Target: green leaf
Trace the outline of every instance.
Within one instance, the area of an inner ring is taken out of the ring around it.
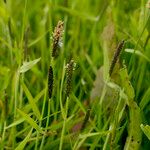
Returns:
[[[28,46],[29,47],[33,46],[34,45],[44,38],[46,34],[50,31],[50,29],[41,35],[36,39],[31,42]]]
[[[139,50],[129,49],[125,49],[125,52],[132,53],[142,57],[143,58],[149,62],[150,62],[150,58],[149,58],[140,51]]]
[[[149,103],[150,99],[150,86],[145,93],[140,103],[140,108],[143,110],[148,103]]]
[[[134,99],[135,95],[134,89],[132,85],[131,84],[130,79],[129,81],[129,77],[126,66],[123,67],[125,68],[120,69],[120,73],[119,71],[121,79],[124,90],[129,99],[130,102]]]
[[[37,130],[37,131],[42,132],[41,128],[37,125],[35,121],[28,115],[22,111],[18,109],[17,110],[22,116],[31,126]]]
[[[45,89],[42,90],[42,91],[37,94],[37,95],[33,100],[36,104],[45,93]],[[29,112],[31,109],[31,104],[30,103],[26,105],[23,107],[23,110],[25,110],[25,112]]]
[[[24,121],[25,119],[22,118],[18,120],[9,125],[10,126],[5,127],[5,129],[12,128],[10,127],[16,126]]]
[[[32,109],[34,113],[37,117],[40,121],[40,119],[41,118],[39,110],[30,92],[24,83],[22,81],[22,86],[25,93],[28,99]]]
[[[81,139],[90,137],[100,135],[100,136],[103,135],[108,135],[106,134],[110,133],[109,129],[108,131],[97,132],[93,133],[89,133],[81,135],[79,135],[79,139],[80,137]]]
[[[149,140],[150,140],[150,126],[149,125],[145,125],[145,127],[142,123],[140,126],[142,130]]]
[[[29,70],[36,64],[40,61],[41,58],[39,58],[32,61],[22,63],[24,64],[20,67],[19,72],[22,73],[23,73]]]
[[[15,150],[23,150],[29,139],[31,135],[33,129],[33,127],[23,141],[19,144]]]
[[[74,94],[71,94],[72,99],[73,99],[84,113],[86,113],[86,111],[83,105],[79,99],[77,98],[76,97]]]

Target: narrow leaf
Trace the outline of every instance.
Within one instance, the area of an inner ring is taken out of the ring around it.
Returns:
[[[41,58],[39,58],[32,61],[22,63],[24,64],[20,67],[19,72],[22,73],[23,73],[29,70],[36,64],[40,61]]]
[[[148,103],[149,103],[150,99],[150,86],[145,93],[140,103],[140,108],[143,110]]]
[[[36,104],[45,93],[45,89],[44,89],[39,93],[37,95],[33,100]],[[24,110],[26,111],[24,112],[29,112],[31,109],[31,104],[30,103],[26,105],[25,105],[23,109]]]
[[[111,132],[109,131],[101,131],[103,132],[90,133],[88,133],[83,135],[79,135],[79,138],[83,139],[81,138],[86,138],[99,135],[99,136],[102,135],[103,135],[103,136],[108,134],[109,133]]]
[[[16,126],[24,121],[25,119],[22,118],[18,120],[9,125],[10,126],[5,127],[5,129],[12,128],[10,127]]]
[[[139,50],[129,49],[125,49],[125,52],[131,53],[135,53],[136,55],[140,56],[149,62],[150,62],[150,58],[149,58],[140,51]]]
[[[22,81],[22,86],[25,93],[28,99],[32,109],[34,113],[37,117],[39,120],[40,118],[40,113],[38,108],[30,92],[24,83]]]
[[[31,135],[33,129],[30,130],[30,131],[23,141],[19,144],[15,150],[23,150],[29,139]]]
[[[145,125],[145,127],[142,123],[140,126],[142,130],[149,140],[150,140],[150,126],[149,125]]]
[[[22,111],[18,109],[17,110],[22,116],[31,126],[37,130],[37,131],[42,132],[41,128],[37,125],[35,121],[28,115]]]

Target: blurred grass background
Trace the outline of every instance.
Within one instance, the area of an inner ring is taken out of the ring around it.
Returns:
[[[128,69],[130,79],[135,91],[135,100],[141,109],[142,119],[142,124],[150,124],[150,106],[149,102],[150,98],[150,44],[149,40],[150,36],[150,9],[146,8],[147,0],[129,0],[127,1],[115,0],[42,0],[30,1],[32,0],[0,0],[0,110],[1,114],[0,123],[0,149],[14,149],[20,146],[19,149],[58,149],[61,139],[61,130],[63,126],[63,118],[61,115],[60,103],[61,87],[61,83],[65,80],[62,73],[64,69],[63,64],[73,58],[77,64],[77,68],[74,72],[73,79],[72,95],[69,101],[69,109],[66,128],[66,132],[64,135],[63,149],[78,149],[82,147],[89,149],[102,149],[106,136],[105,132],[103,136],[97,135],[88,138],[89,131],[96,131],[97,133],[108,130],[109,120],[103,120],[103,115],[98,119],[92,120],[83,133],[87,136],[85,139],[79,136],[81,135],[72,133],[71,130],[76,123],[82,121],[87,108],[84,104],[89,100],[94,81],[98,70],[104,63],[105,56],[103,52],[106,46],[111,59],[114,50],[118,43],[121,39],[126,39],[125,49],[138,50],[139,54],[124,52],[122,53],[121,58],[124,59]],[[50,103],[51,111],[51,115],[49,124],[46,128],[46,121],[48,105],[47,90],[47,80],[48,70],[50,63],[50,58],[52,41],[51,39],[54,28],[59,20],[64,21],[64,27],[63,44],[59,56],[55,62],[54,75],[56,76],[54,88],[53,97]],[[116,143],[116,149],[123,149],[123,145],[126,137],[126,122],[128,119],[127,117],[121,126],[125,128],[122,132],[118,130],[120,134]],[[36,65],[26,72],[21,73],[20,68],[25,61],[31,61],[40,58],[41,58]],[[149,149],[150,143],[144,134],[143,137],[141,149]],[[99,114],[99,108],[94,106],[94,101],[91,107],[96,110],[94,116]],[[38,111],[42,117],[42,120],[35,115]],[[25,113],[18,113],[17,108]],[[44,133],[39,133],[41,128]],[[65,85],[62,90],[64,91]]]

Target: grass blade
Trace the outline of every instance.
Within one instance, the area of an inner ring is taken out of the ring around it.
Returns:
[[[41,118],[39,110],[30,92],[24,83],[22,81],[22,86],[25,93],[28,99],[32,109],[37,118],[40,119]]]
[[[18,120],[9,125],[10,126],[5,127],[5,129],[6,129],[16,126],[24,121],[25,119],[22,118]]]
[[[17,110],[21,115],[31,126],[37,130],[37,131],[42,132],[41,128],[37,125],[35,121],[28,115],[22,111],[18,109]]]
[[[30,131],[23,141],[19,144],[15,150],[23,150],[29,139],[31,135],[33,129],[30,130]]]
[[[39,62],[41,58],[39,58],[32,61],[22,63],[24,64],[20,67],[19,71],[20,73],[24,73],[31,69],[31,68]]]
[[[150,126],[149,125],[145,125],[145,127],[142,123],[140,126],[142,130],[149,140],[150,140]]]
[[[139,50],[129,49],[125,49],[125,52],[131,53],[135,53],[136,55],[140,56],[149,62],[150,62],[150,58],[149,58],[140,51]]]
[[[142,111],[149,102],[150,98],[150,86],[145,93],[140,103],[140,109],[141,107]]]

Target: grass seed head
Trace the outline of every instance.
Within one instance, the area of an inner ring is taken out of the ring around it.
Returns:
[[[52,53],[52,57],[54,57],[55,58],[58,54],[58,52],[57,52],[60,45],[61,45],[62,41],[62,37],[64,30],[64,22],[61,21],[60,20],[54,30],[53,37]]]
[[[66,93],[67,97],[68,97],[71,91],[72,87],[72,78],[74,66],[74,61],[72,60],[67,64],[66,71]]]
[[[49,67],[48,80],[48,92],[49,100],[52,96],[53,88],[53,79],[54,81],[53,76],[53,70],[52,66]]]
[[[116,63],[118,59],[122,49],[123,49],[124,45],[124,40],[122,40],[118,45],[117,49],[116,50],[112,59],[109,71],[109,72],[110,77],[112,73]]]

